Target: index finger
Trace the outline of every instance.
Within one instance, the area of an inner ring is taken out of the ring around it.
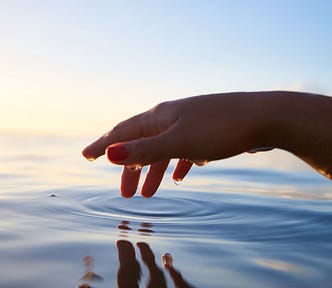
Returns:
[[[140,114],[134,116],[116,125],[113,129],[85,148],[82,153],[84,157],[91,161],[105,154],[106,147],[119,142],[125,142],[144,137],[152,136],[160,133],[168,128],[175,120],[174,114],[172,110],[166,108],[168,102],[165,102],[158,105],[152,109]]]

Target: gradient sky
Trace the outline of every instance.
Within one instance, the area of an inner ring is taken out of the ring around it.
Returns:
[[[38,131],[56,131],[99,135],[123,119],[147,109],[162,101],[201,94],[231,91],[283,89],[302,90],[332,95],[332,0],[230,0],[226,1],[200,0],[148,0],[89,1],[59,0],[55,1],[39,0],[0,0],[0,129],[19,129]]]

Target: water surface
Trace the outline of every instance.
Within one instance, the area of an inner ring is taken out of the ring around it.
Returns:
[[[151,280],[158,287],[173,287],[172,273],[181,272],[183,284],[192,287],[332,287],[332,184],[300,161],[286,153],[278,151],[257,155],[244,155],[202,167],[195,167],[181,185],[175,185],[170,179],[170,168],[155,198],[145,199],[138,195],[130,199],[120,198],[118,186],[121,168],[108,164],[104,157],[91,164],[81,157],[80,151],[91,139],[82,138],[29,135],[1,135],[0,146],[2,153],[0,168],[1,189],[0,194],[0,264],[1,270],[0,287],[77,287],[85,283],[93,287],[130,287],[128,282],[145,288]],[[163,253],[171,253],[175,270],[170,274],[162,265]]]

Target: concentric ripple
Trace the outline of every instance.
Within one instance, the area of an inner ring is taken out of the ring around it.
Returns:
[[[205,230],[215,230],[215,225],[240,222],[240,215],[233,212],[237,210],[235,205],[226,200],[223,194],[196,192],[186,192],[181,194],[173,191],[162,191],[152,198],[148,199],[138,195],[128,199],[121,197],[117,191],[93,191],[57,193],[53,191],[48,198],[45,214],[59,215],[64,220],[66,217],[69,222],[75,221],[74,226],[84,223],[84,228],[90,224],[95,229],[112,226],[117,228],[122,227],[124,230],[136,227],[132,229],[147,230],[142,225],[150,225],[149,230],[167,235],[200,234]],[[123,225],[124,222],[129,224]]]
[[[86,228],[95,230],[99,228],[112,227],[116,229],[153,232],[157,235],[185,237],[199,236],[207,239],[211,236],[216,239],[226,239],[234,241],[282,241],[295,241],[299,238],[303,241],[313,241],[316,235],[326,237],[322,233],[321,224],[332,222],[332,213],[326,207],[326,213],[322,209],[319,213],[308,209],[298,209],[291,200],[274,199],[272,203],[270,198],[264,197],[260,198],[243,195],[215,193],[211,192],[188,192],[162,191],[154,197],[149,199],[138,196],[128,199],[122,197],[113,191],[77,191],[67,192],[57,197],[48,197],[47,211],[44,210],[45,215],[59,216],[66,226],[71,222],[76,228],[79,224]],[[313,234],[313,226],[317,231]]]
[[[210,197],[203,197],[196,192],[194,197],[190,192],[182,195],[169,195],[173,193],[163,193],[163,195],[147,199],[140,196],[136,196],[130,199],[126,199],[117,194],[106,192],[99,192],[101,193],[85,194],[85,197],[80,197],[74,205],[70,204],[71,208],[64,208],[75,214],[84,217],[110,221],[126,220],[130,221],[154,223],[167,224],[183,224],[188,225],[202,223],[212,223],[216,221],[225,221],[231,216],[224,213],[225,209],[221,209],[221,206],[225,205],[220,198],[215,201],[206,200]]]

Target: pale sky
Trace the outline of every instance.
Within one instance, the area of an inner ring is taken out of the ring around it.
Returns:
[[[332,95],[332,1],[328,0],[200,0],[119,0],[115,1],[33,0],[0,0],[0,129],[18,129],[38,131],[54,131],[82,133],[99,135],[126,118],[149,108],[162,101],[202,94],[232,91],[245,91],[280,89],[302,90]]]

